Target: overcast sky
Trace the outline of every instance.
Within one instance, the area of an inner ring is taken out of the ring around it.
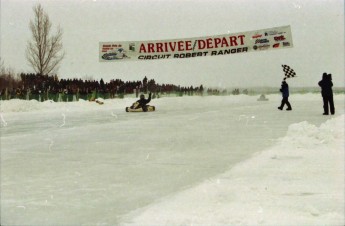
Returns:
[[[174,0],[145,0],[140,1],[128,0],[49,0],[1,0],[1,58],[7,67],[11,67],[17,72],[33,72],[25,57],[26,45],[31,36],[29,29],[29,22],[33,17],[33,6],[40,2],[53,23],[53,31],[59,24],[63,30],[63,44],[66,55],[57,74],[62,78],[82,78],[86,76],[107,81],[113,78],[120,78],[124,80],[141,80],[145,76],[153,78],[159,83],[171,83],[185,85],[203,85],[222,88],[226,87],[279,86],[283,76],[281,64],[291,65],[299,76],[288,80],[289,86],[316,86],[323,72],[332,73],[334,85],[344,87],[344,0],[204,0],[200,1]],[[99,62],[99,41],[131,41],[154,40],[199,37],[249,31],[282,26],[291,25],[294,48],[211,57],[149,61],[115,62]]]

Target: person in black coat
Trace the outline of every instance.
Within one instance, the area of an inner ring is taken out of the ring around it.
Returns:
[[[285,80],[285,78],[282,82],[281,88],[280,91],[282,94],[283,99],[282,99],[280,107],[278,107],[279,110],[283,110],[284,105],[286,104],[288,108],[286,110],[290,111],[291,110],[292,110],[290,102],[288,101],[289,93],[289,87]]]
[[[332,86],[333,86],[331,74],[323,73],[322,79],[318,84],[321,88],[321,92],[323,100],[323,105],[324,111],[323,115],[329,115],[329,109],[332,115],[335,114],[335,110],[334,106],[333,95]]]
[[[148,99],[145,99],[145,95],[143,94],[140,95],[140,99],[135,102],[131,107],[133,109],[135,109],[142,108],[145,113],[148,109],[147,105],[151,100],[151,93],[150,91]]]

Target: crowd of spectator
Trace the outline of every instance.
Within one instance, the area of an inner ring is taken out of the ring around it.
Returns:
[[[181,95],[191,95],[198,94],[202,95],[203,91],[203,86],[195,87],[192,86],[188,87],[183,87],[179,85],[169,84],[159,84],[153,79],[149,79],[145,76],[142,81],[124,81],[120,79],[113,79],[105,83],[103,79],[98,80],[90,79],[83,80],[81,79],[59,79],[57,75],[51,75],[29,74],[21,73],[17,79],[12,79],[9,83],[9,77],[1,76],[0,79],[1,83],[0,92],[1,97],[7,96],[1,99],[9,99],[8,96],[12,98],[26,98],[30,95],[46,97],[60,94],[65,96],[70,95],[75,95],[79,97],[85,97],[90,98],[92,93],[94,98],[96,92],[98,97],[99,96],[106,98],[113,98],[127,94],[135,94],[151,92],[157,96],[165,94],[177,93]]]

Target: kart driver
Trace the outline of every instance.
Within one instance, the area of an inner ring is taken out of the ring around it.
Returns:
[[[151,100],[151,93],[150,91],[148,99],[145,99],[145,95],[143,94],[140,95],[140,99],[135,102],[131,107],[133,109],[135,109],[142,108],[144,112],[147,112],[148,111],[148,107],[147,105]]]

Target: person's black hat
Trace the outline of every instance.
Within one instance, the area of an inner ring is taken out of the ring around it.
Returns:
[[[332,74],[328,74],[328,77],[331,81],[332,79]]]

